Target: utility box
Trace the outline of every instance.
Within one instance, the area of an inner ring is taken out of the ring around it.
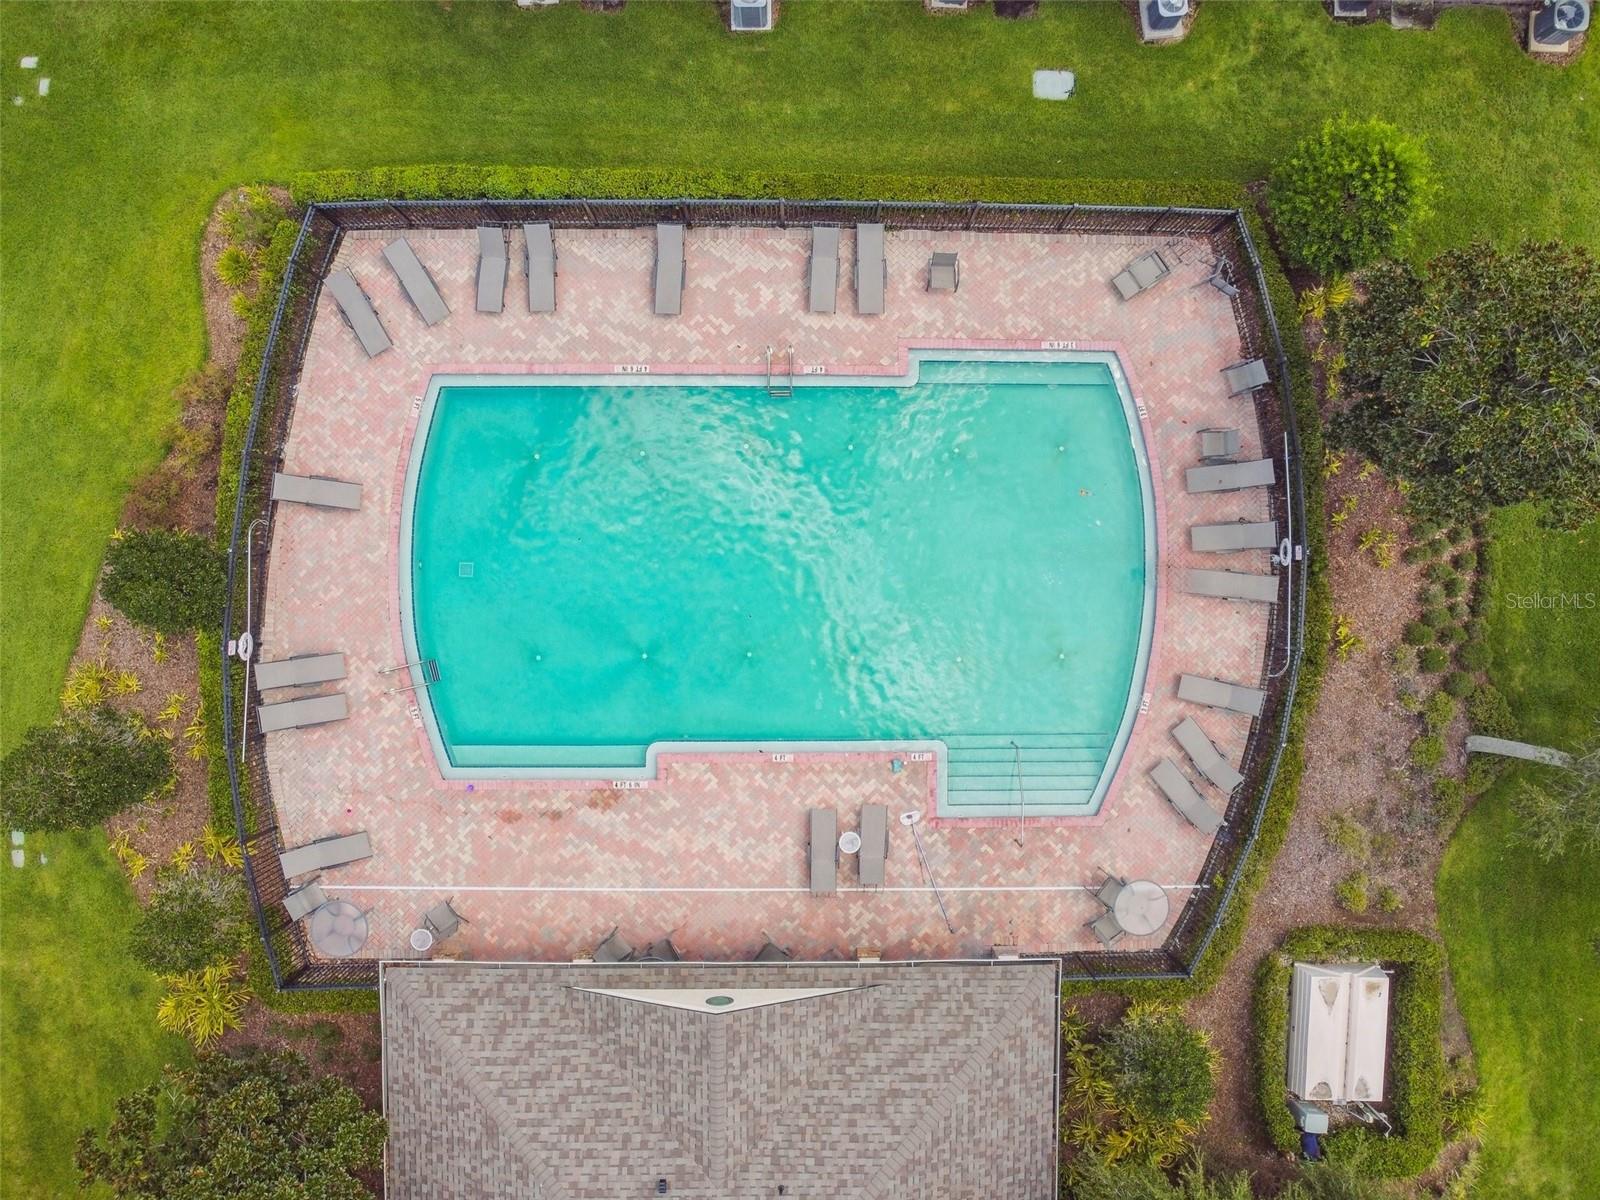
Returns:
[[[730,0],[729,17],[730,29],[734,32],[747,32],[768,31],[773,28],[774,0]]]
[[[1548,0],[1529,15],[1529,50],[1540,53],[1566,53],[1573,39],[1587,31],[1591,17],[1591,0]]]
[[[1298,1099],[1290,1099],[1289,1108],[1295,1119],[1297,1127],[1304,1132],[1319,1135],[1328,1133],[1329,1127],[1329,1116],[1325,1110],[1312,1103]]]

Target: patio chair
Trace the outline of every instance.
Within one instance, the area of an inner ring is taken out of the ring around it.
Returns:
[[[836,312],[838,276],[838,254],[840,239],[840,228],[828,226],[813,227],[811,248],[808,260],[808,307],[810,312],[830,314]]]
[[[384,247],[383,256],[394,272],[406,296],[426,325],[435,326],[449,315],[449,309],[439,292],[430,274],[418,257],[407,239],[402,237]]]
[[[346,678],[346,667],[344,654],[335,652],[306,654],[275,661],[257,663],[254,667],[254,674],[258,690],[262,691],[289,687],[296,687],[336,681]]]
[[[1106,950],[1111,950],[1124,935],[1125,931],[1117,920],[1114,912],[1108,910],[1094,920],[1088,923],[1088,927]]]
[[[1215,462],[1230,461],[1236,457],[1240,451],[1242,443],[1240,429],[1230,428],[1209,428],[1200,430],[1201,446],[1201,459],[1205,462]]]
[[[618,933],[619,927],[615,927],[596,948],[592,959],[597,963],[613,963],[629,961],[633,954],[633,949]]]
[[[930,259],[927,290],[954,292],[959,288],[959,273],[958,254],[954,252],[933,252]]]
[[[371,858],[373,854],[369,835],[364,831],[351,834],[331,836],[280,852],[280,866],[286,879],[316,871],[335,868]]]
[[[656,227],[655,257],[652,272],[652,285],[654,296],[654,312],[658,315],[680,315],[686,275],[685,244],[685,227],[681,224],[660,223]]]
[[[326,903],[328,899],[320,884],[313,880],[289,892],[283,900],[284,907],[291,921],[299,921],[309,916]]]
[[[1208,804],[1170,758],[1165,758],[1149,771],[1149,776],[1166,798],[1181,815],[1204,834],[1213,834],[1223,825],[1223,817]]]
[[[759,962],[787,962],[792,960],[792,954],[787,950],[779,946],[771,937],[763,931],[766,940],[756,955],[754,961]]]
[[[1151,287],[1170,274],[1170,267],[1158,250],[1152,250],[1134,260],[1110,281],[1120,294],[1123,301],[1129,300]]]
[[[681,957],[669,935],[649,945],[638,957],[638,961],[653,962],[676,962],[681,961]]]
[[[557,256],[553,243],[552,229],[550,223],[527,223],[523,225],[525,245],[529,312],[534,313],[556,312],[556,294]]]
[[[271,495],[272,501],[289,502],[328,509],[359,510],[361,505],[362,489],[360,484],[320,476],[302,476],[278,472],[274,474]]]
[[[1260,717],[1266,696],[1263,690],[1204,677],[1185,674],[1180,676],[1178,696],[1181,700],[1254,717]]]
[[[369,358],[391,348],[392,344],[371,302],[348,268],[341,268],[327,277],[325,287],[334,298],[344,322],[356,337]]]
[[[1225,793],[1231,795],[1244,781],[1243,775],[1233,766],[1192,718],[1186,718],[1173,729],[1173,736],[1202,775]]]
[[[1114,905],[1117,897],[1126,886],[1126,881],[1119,877],[1109,874],[1095,894],[1096,899],[1108,909]]]
[[[1269,458],[1245,462],[1207,465],[1187,468],[1185,473],[1186,491],[1191,494],[1233,491],[1275,484],[1275,462]]]
[[[453,907],[450,897],[426,910],[423,919],[423,925],[433,936],[437,940],[442,940],[455,934],[466,920]]]
[[[1197,552],[1225,552],[1266,549],[1274,549],[1279,545],[1275,521],[1251,522],[1239,521],[1223,524],[1192,526],[1190,530],[1191,549]]]
[[[1251,392],[1269,382],[1269,372],[1263,359],[1257,358],[1223,368],[1223,374],[1231,396]]]
[[[1184,572],[1184,591],[1193,595],[1274,604],[1278,602],[1279,590],[1277,576],[1223,570],[1191,569]]]
[[[263,733],[310,727],[342,720],[348,718],[348,702],[344,692],[268,704],[262,704],[257,707],[258,727]]]
[[[838,845],[837,816],[833,809],[818,809],[809,810],[808,854],[810,869],[810,890],[812,895],[830,895],[836,891],[839,849]]]
[[[497,226],[478,226],[477,231],[479,246],[479,258],[477,272],[476,311],[488,313],[501,313],[504,305],[504,291],[507,273],[507,256],[504,230]]]
[[[858,856],[858,871],[861,885],[867,887],[882,887],[884,880],[888,833],[888,810],[884,804],[868,804],[861,807],[859,831],[861,846]]]
[[[856,225],[855,259],[853,266],[853,285],[856,293],[857,311],[859,315],[881,315],[884,311],[887,280],[887,265],[885,253],[885,226],[879,222]]]

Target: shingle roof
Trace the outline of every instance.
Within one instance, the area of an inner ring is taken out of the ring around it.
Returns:
[[[554,964],[388,963],[381,974],[386,1111],[390,1124],[386,1177],[388,1200],[462,1200],[479,1197],[583,1200],[654,1194],[656,1179],[668,1180],[669,1196],[694,1198],[791,1197],[1022,1200],[1055,1196],[1057,971],[1053,960],[988,963],[558,965]],[[726,991],[762,987],[851,989],[736,1011],[696,1011],[579,989],[640,989],[652,987]]]

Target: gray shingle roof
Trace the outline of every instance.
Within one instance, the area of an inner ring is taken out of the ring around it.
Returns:
[[[1055,1196],[1057,971],[1053,960],[991,963],[570,965],[544,964],[388,963],[382,973],[385,1110],[391,1125],[385,1189],[389,1200],[456,1200],[484,1197],[584,1200],[653,1194],[656,1179],[666,1178],[670,1197],[706,1198],[791,1197],[1028,1200]],[[575,989],[844,987],[850,990],[731,1012],[693,1011]]]

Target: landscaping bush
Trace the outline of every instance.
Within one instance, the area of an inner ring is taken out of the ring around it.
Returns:
[[[1155,1004],[1135,1004],[1109,1035],[1107,1046],[1112,1082],[1119,1104],[1138,1119],[1164,1124],[1184,1123],[1198,1124],[1205,1116],[1213,1094],[1218,1057],[1209,1040],[1209,1035],[1186,1024],[1178,1008]]]
[[[1425,573],[1425,578],[1430,582],[1444,586],[1448,581],[1457,577],[1455,570],[1448,562],[1441,560],[1430,565]]]
[[[1369,875],[1364,871],[1356,871],[1345,878],[1335,887],[1335,897],[1339,906],[1354,914],[1365,913],[1369,905]]]
[[[1476,690],[1467,702],[1467,710],[1472,732],[1481,735],[1514,739],[1518,736],[1518,723],[1505,696],[1492,684],[1486,684]]]
[[[219,257],[216,266],[216,273],[219,281],[232,288],[240,288],[247,282],[254,267],[254,260],[248,251],[238,245],[230,245]]]
[[[1452,625],[1444,634],[1440,641],[1453,646],[1464,645],[1471,637],[1470,631],[1462,625]]]
[[[1412,519],[1409,526],[1412,536],[1419,541],[1424,542],[1432,539],[1440,533],[1440,524],[1431,518],[1421,517]]]
[[[1447,609],[1443,607],[1433,607],[1425,611],[1422,616],[1423,622],[1434,630],[1441,630],[1447,628],[1453,623],[1453,619]]]
[[[1490,652],[1486,643],[1474,640],[1468,642],[1461,646],[1457,653],[1457,660],[1461,667],[1474,671],[1481,671],[1488,667],[1490,660]]]
[[[1410,646],[1425,646],[1431,644],[1434,640],[1434,628],[1424,621],[1414,621],[1406,624],[1402,634],[1403,641]]]
[[[1475,754],[1469,756],[1464,777],[1464,788],[1467,795],[1480,796],[1494,784],[1507,767],[1507,760],[1491,755]]]
[[[1412,565],[1433,560],[1436,556],[1436,549],[1433,542],[1423,542],[1408,546],[1402,551],[1401,558],[1404,563]]]
[[[127,507],[128,519],[136,529],[170,529],[179,523],[184,481],[176,471],[165,465],[161,465],[141,476],[130,491]]]
[[[1459,576],[1454,576],[1444,580],[1441,587],[1444,596],[1452,600],[1462,596],[1466,589],[1466,580]]]
[[[1422,671],[1433,673],[1439,672],[1447,668],[1450,662],[1449,652],[1438,646],[1430,646],[1421,650],[1418,657],[1419,667]]]
[[[1406,244],[1415,226],[1429,214],[1433,187],[1427,158],[1418,141],[1382,120],[1341,118],[1325,122],[1320,132],[1303,139],[1271,175],[1267,194],[1277,234],[1290,258],[1327,276],[1359,267],[1392,254]]]
[[[1448,776],[1441,776],[1434,781],[1431,797],[1431,814],[1435,827],[1446,830],[1453,826],[1463,810],[1467,791],[1462,781]]]
[[[1421,590],[1419,597],[1421,603],[1425,608],[1437,606],[1444,600],[1443,588],[1436,584],[1427,584]]]
[[[208,541],[197,536],[160,530],[129,532],[111,543],[101,590],[107,601],[137,624],[168,634],[186,633],[201,626],[220,623],[225,576],[222,558]]]
[[[1459,707],[1453,694],[1443,691],[1438,691],[1429,696],[1424,708],[1423,714],[1428,733],[1439,734],[1448,726],[1455,716]]]
[[[1450,673],[1445,679],[1443,684],[1444,690],[1452,696],[1459,698],[1469,697],[1476,687],[1476,681],[1470,673],[1458,670]]]
[[[1382,913],[1393,914],[1400,911],[1403,906],[1403,899],[1398,889],[1389,884],[1383,884],[1378,887],[1376,897],[1377,906]]]
[[[57,831],[91,826],[141,800],[165,782],[172,773],[171,750],[165,738],[144,736],[141,725],[107,706],[93,706],[65,714],[50,725],[29,729],[22,743],[0,760],[0,818],[5,828],[32,831]]]
[[[1445,747],[1442,737],[1436,734],[1425,734],[1413,740],[1409,752],[1410,759],[1413,765],[1425,770],[1434,770],[1443,762]]]
[[[1453,556],[1451,560],[1453,566],[1463,572],[1471,572],[1476,570],[1478,566],[1478,555],[1473,549],[1466,549]]]
[[[157,881],[150,903],[142,912],[130,938],[133,955],[157,974],[177,974],[198,970],[217,960],[231,959],[239,952],[244,936],[245,900],[240,875],[204,866],[190,871],[166,873]]]
[[[1453,545],[1461,545],[1470,540],[1473,535],[1472,528],[1468,525],[1458,523],[1451,526],[1446,532],[1447,539]]]

